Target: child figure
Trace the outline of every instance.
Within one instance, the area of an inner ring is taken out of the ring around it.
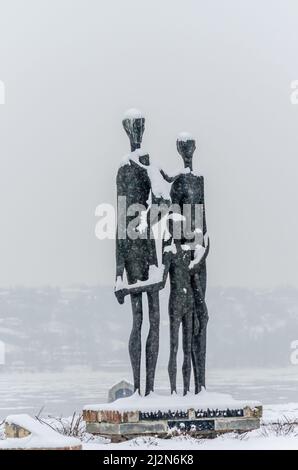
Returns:
[[[183,392],[185,396],[190,388],[191,364],[194,306],[193,290],[191,284],[191,273],[189,268],[191,261],[191,250],[189,245],[185,244],[181,244],[181,240],[176,240],[172,238],[171,244],[164,247],[163,257],[163,262],[170,277],[169,319],[170,325],[170,355],[168,369],[171,389],[171,393],[176,392],[177,364],[177,357],[180,325],[182,324],[182,345],[184,357],[182,369],[183,377]]]

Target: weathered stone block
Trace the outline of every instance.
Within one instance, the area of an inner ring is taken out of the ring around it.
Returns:
[[[5,434],[6,438],[23,438],[29,436],[31,433],[26,429],[18,425],[11,423],[5,423]]]
[[[215,431],[226,432],[238,431],[241,432],[247,432],[256,429],[260,427],[260,418],[219,418],[215,420]]]
[[[120,434],[120,426],[119,424],[111,423],[99,422],[87,422],[86,425],[86,430],[88,433],[95,434],[111,435],[112,434]]]
[[[113,410],[101,410],[97,412],[84,412],[83,418],[87,422],[103,422],[119,424],[122,423],[134,423],[139,421],[139,412],[137,411],[121,412]],[[97,413],[96,414],[95,420],[93,413]]]
[[[122,414],[118,411],[103,410],[98,413],[98,418],[100,418],[100,422],[107,423],[113,423],[118,424],[122,422]]]
[[[263,408],[260,404],[260,406],[250,407],[244,407],[244,416],[246,417],[257,418],[261,418],[263,413]]]
[[[135,423],[139,422],[139,412],[137,411],[131,411],[126,413],[126,421],[123,422],[126,422],[131,423]]]
[[[124,435],[128,435],[133,434],[133,435],[144,434],[164,434],[168,432],[168,426],[167,421],[145,421],[147,422],[129,423],[124,423],[120,425],[120,433]]]
[[[83,420],[87,422],[97,422],[98,420],[98,415],[97,411],[89,410],[83,410]]]

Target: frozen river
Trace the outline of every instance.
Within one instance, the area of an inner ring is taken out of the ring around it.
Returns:
[[[124,377],[130,379],[130,369],[110,366],[99,371],[94,371],[86,369],[74,369],[63,372],[39,373],[8,373],[0,372],[0,419],[5,418],[8,414],[25,412],[34,415],[43,407],[43,414],[61,415],[66,416],[70,415],[75,411],[80,411],[85,404],[105,402],[107,398],[108,389],[116,382]],[[208,383],[208,390],[229,393],[240,399],[257,399],[265,404],[278,403],[298,402],[298,365],[283,369],[210,370],[207,377]],[[167,374],[158,373],[156,383],[156,392],[164,394],[168,392],[168,381]]]

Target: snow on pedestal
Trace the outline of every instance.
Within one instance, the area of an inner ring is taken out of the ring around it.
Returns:
[[[153,392],[147,396],[142,396],[135,392],[132,396],[116,400],[111,403],[85,405],[84,410],[91,409],[95,411],[106,410],[124,412],[141,410],[148,412],[168,411],[170,409],[173,411],[186,411],[191,408],[199,408],[204,410],[218,408],[242,408],[246,406],[254,407],[262,405],[256,401],[245,401],[235,400],[231,395],[213,392],[208,392],[204,389],[198,394],[189,393],[183,397],[177,394],[167,395],[160,395]]]

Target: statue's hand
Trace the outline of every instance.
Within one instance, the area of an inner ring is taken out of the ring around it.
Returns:
[[[124,302],[125,297],[123,289],[124,287],[123,283],[123,279],[121,275],[118,275],[116,279],[115,290],[114,292],[117,299],[120,304],[123,304]]]
[[[210,246],[210,241],[208,233],[205,233],[204,238],[205,249],[205,253],[204,257],[205,259],[208,255]]]
[[[124,304],[125,296],[126,295],[124,295],[122,290],[115,290],[115,292],[114,292],[119,304]]]

